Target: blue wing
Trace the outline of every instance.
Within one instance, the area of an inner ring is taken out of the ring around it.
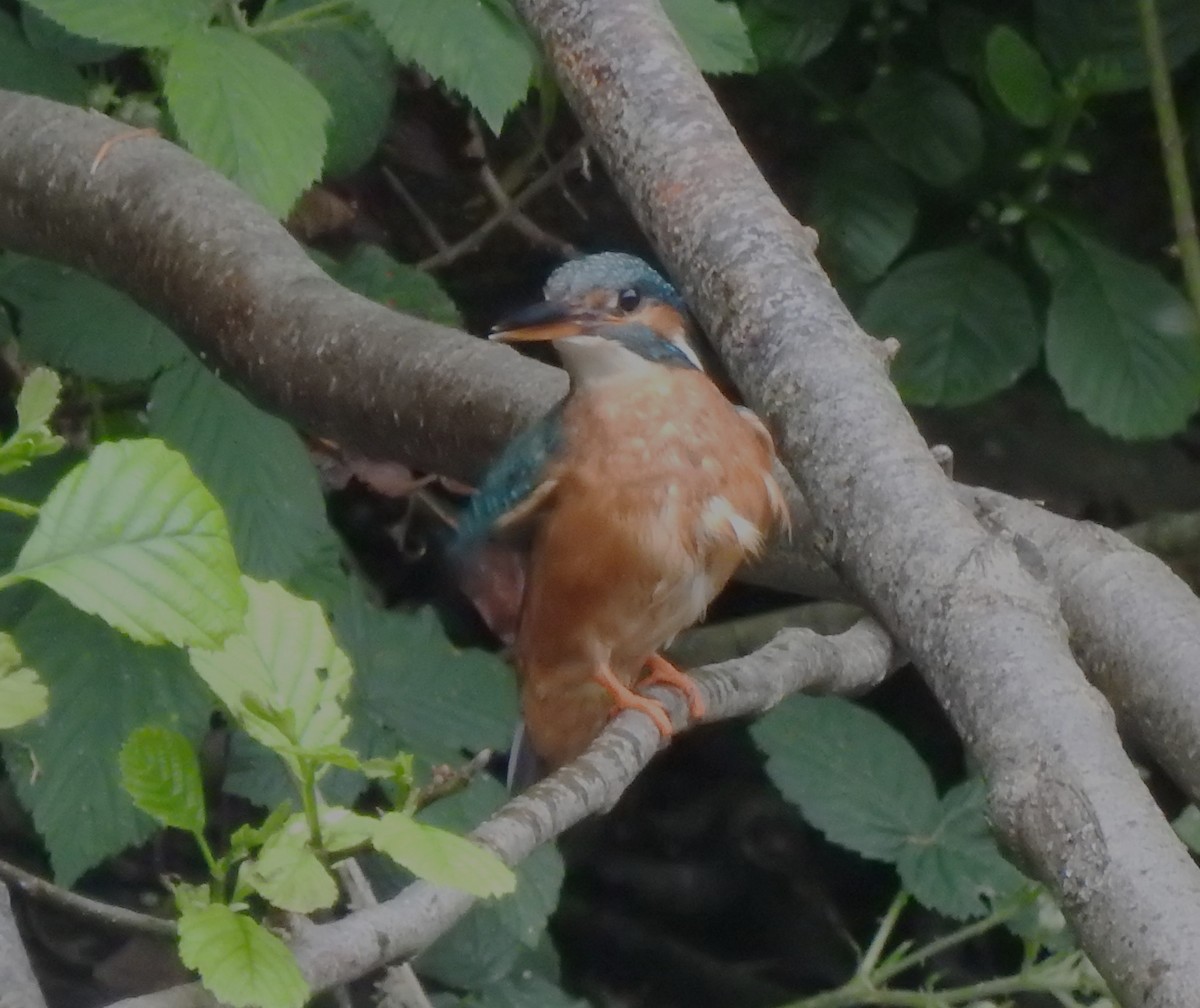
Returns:
[[[452,549],[460,557],[470,555],[491,538],[506,521],[544,487],[549,465],[560,448],[562,439],[561,402],[542,419],[513,439],[487,473],[480,487],[461,516]]]

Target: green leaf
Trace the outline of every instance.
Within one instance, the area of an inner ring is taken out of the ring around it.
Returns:
[[[844,272],[859,282],[871,282],[883,274],[912,238],[918,213],[917,203],[907,176],[903,171],[886,160],[875,146],[869,143],[846,139],[830,147],[825,154],[815,180],[810,212],[811,222],[820,236],[821,259],[836,271]]]
[[[897,337],[902,347],[893,367],[893,380],[908,401],[924,405],[956,406],[978,401],[1010,385],[1036,362],[1040,347],[1040,335],[1027,289],[1021,279],[1007,267],[971,245],[911,257],[889,274],[867,299],[859,316],[864,327],[878,338]]]
[[[749,0],[743,6],[743,14],[755,54],[763,68],[778,65],[802,66],[826,50],[842,29],[850,10],[852,0],[807,0],[803,4],[791,0]]]
[[[73,67],[51,55],[38,52],[25,39],[15,19],[0,10],[0,89],[38,95],[69,104],[82,105],[87,97],[83,79]]]
[[[1136,4],[1130,0],[1035,0],[1036,36],[1039,48],[1062,77],[1074,74],[1085,61],[1093,71],[1088,76],[1093,90],[1110,91],[1138,90],[1149,84],[1149,70],[1145,58]],[[1200,49],[1200,6],[1192,0],[1155,0],[1169,67],[1175,70]]]
[[[388,307],[450,326],[462,326],[461,317],[454,303],[431,275],[394,259],[377,245],[360,244],[342,259],[327,267],[331,276],[344,286]]]
[[[186,456],[196,472],[224,508],[241,569],[261,579],[288,579],[316,558],[339,549],[329,522],[314,466],[300,438],[289,425],[252,405],[245,397],[191,360],[162,374],[153,386],[148,409],[150,431]]]
[[[21,26],[31,47],[40,53],[50,55],[75,65],[105,62],[121,54],[124,47],[101,42],[70,32],[32,6],[22,5],[21,10]]]
[[[516,868],[517,891],[499,900],[477,903],[462,920],[424,952],[419,961],[420,973],[450,987],[476,989],[495,982],[512,973],[521,959],[542,943],[549,916],[557,905],[564,872],[561,856],[552,845],[543,845]],[[475,779],[467,789],[434,804],[421,813],[422,818],[446,829],[466,833],[506,801],[507,794],[499,782],[483,777]]]
[[[214,0],[104,0],[103,4],[92,0],[27,0],[31,5],[74,34],[101,41],[132,47],[157,47],[171,45],[186,32],[207,23],[214,13]]]
[[[148,722],[176,728],[195,744],[207,729],[213,702],[177,649],[136,645],[100,621],[77,610],[54,596],[44,595],[16,625],[13,634],[28,664],[37,669],[49,690],[50,704],[48,715],[5,736],[4,760],[21,800],[47,846],[58,883],[69,887],[84,871],[130,845],[144,842],[159,826],[137,809],[119,782],[118,753],[131,732]]]
[[[925,906],[947,916],[962,920],[987,914],[1001,900],[1030,885],[1030,881],[1003,857],[988,827],[982,782],[971,779],[945,793],[940,805],[940,817],[935,827],[926,835],[910,837],[896,862],[902,884]]]
[[[0,632],[0,730],[15,728],[42,715],[48,707],[48,692],[34,669],[27,667],[14,639],[10,634]]]
[[[1200,358],[1194,314],[1183,296],[1157,272],[1075,231],[1036,225],[1029,232],[1035,255],[1051,277],[1051,295],[1046,326],[1046,365],[1069,405],[1106,432],[1125,439],[1163,437],[1180,430],[1197,407],[1197,390],[1200,386]]]
[[[986,67],[989,81],[998,98],[1011,115],[1022,125],[1033,128],[1044,127],[1053,119],[1058,98],[1051,76],[1040,55],[1017,31],[1005,25],[999,25],[988,34],[985,49]]]
[[[558,985],[530,970],[523,970],[478,991],[472,1001],[472,1008],[588,1008],[588,1002],[568,996]]]
[[[296,757],[286,752],[294,747],[303,750],[339,744],[349,725],[341,704],[350,687],[351,667],[344,653],[336,645],[319,605],[290,594],[279,585],[242,578],[249,601],[244,628],[215,649],[191,648],[191,664],[247,733],[282,756],[289,765],[296,766]],[[277,720],[263,716],[258,707],[264,705],[287,716],[294,728],[282,731]]]
[[[940,5],[937,21],[938,34],[946,64],[953,72],[979,80],[987,79],[985,51],[987,39],[995,24],[993,18],[969,4],[952,2]]]
[[[954,185],[979,166],[983,152],[982,122],[977,107],[956,85],[940,75],[924,70],[898,70],[877,78],[861,100],[859,114],[870,135],[892,158],[934,186],[945,187]]]
[[[312,994],[291,953],[282,941],[260,924],[222,904],[212,904],[183,914],[179,920],[180,956],[185,966],[198,972],[205,987],[219,1000],[235,1008],[302,1008]]]
[[[42,507],[37,524],[10,574],[0,578],[0,585],[20,580],[35,580],[45,584],[83,610],[99,616],[135,640],[145,643],[215,644],[238,627],[245,603],[226,522],[218,504],[192,473],[183,457],[157,440],[144,440],[102,443],[60,482]]]
[[[177,731],[153,725],[147,725],[133,732],[122,747],[119,759],[122,784],[136,806],[166,826],[202,835],[206,819],[204,794],[198,759],[188,739]]]
[[[515,890],[516,879],[512,871],[493,853],[458,835],[415,820],[407,813],[391,812],[382,816],[375,830],[372,841],[374,847],[417,876],[437,884],[449,886],[481,898],[502,896]]]
[[[528,91],[536,57],[532,42],[515,18],[491,0],[356,0],[358,6],[369,13],[400,61],[416,63],[450,89],[467,99],[495,134],[500,132],[507,114],[524,100]]]
[[[223,27],[187,34],[171,49],[164,79],[164,93],[181,138],[191,152],[233,180],[277,216],[285,216],[301,193],[319,177],[326,151],[325,126],[330,111],[327,102],[314,85],[280,57],[244,34]]]
[[[767,756],[766,770],[785,798],[795,803],[809,822],[836,843],[875,860],[895,861],[913,838],[930,834],[940,822],[941,811],[930,772],[905,738],[875,714],[842,698],[820,698],[797,695],[784,701],[752,726],[751,735]]]
[[[0,296],[12,302],[19,312],[19,339],[24,355],[85,377],[112,382],[141,381],[188,356],[186,349],[168,328],[133,302],[129,297],[76,270],[39,260],[25,260],[0,279]]]
[[[338,898],[338,888],[334,879],[309,846],[303,822],[279,832],[268,838],[257,856],[241,869],[239,879],[249,885],[275,907],[294,913],[306,914],[333,906]]]
[[[756,68],[756,61],[745,24],[736,5],[718,0],[663,0],[662,6],[686,45],[701,72],[712,74],[753,73]]]
[[[34,460],[57,453],[65,443],[63,438],[51,432],[48,423],[58,404],[62,384],[55,372],[42,368],[35,368],[26,378],[16,402],[17,428],[0,446],[0,475],[6,475],[30,465]]]
[[[386,41],[370,27],[323,26],[263,35],[263,42],[314,84],[326,100],[331,110],[327,131],[326,176],[336,178],[351,174],[364,166],[378,148],[387,127],[395,89],[394,64]]]

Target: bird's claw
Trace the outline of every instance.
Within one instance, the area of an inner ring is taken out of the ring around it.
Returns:
[[[650,673],[639,685],[664,685],[671,686],[682,692],[687,703],[690,716],[694,719],[701,719],[706,712],[706,705],[694,680],[660,655],[654,653],[645,664]]]

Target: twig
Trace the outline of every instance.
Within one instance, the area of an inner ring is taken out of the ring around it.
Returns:
[[[415,809],[419,810],[466,787],[477,774],[486,768],[494,755],[493,750],[485,748],[478,753],[469,761],[457,768],[444,765],[434,768],[432,779],[415,795]]]
[[[556,182],[581,162],[587,141],[581,140],[574,145],[566,155],[509,201],[508,205],[480,224],[473,232],[444,250],[417,263],[418,269],[429,270],[444,267],[479,247],[496,228],[507,222],[512,214],[518,211],[537,195]]]
[[[0,877],[17,887],[24,893],[32,898],[49,903],[89,920],[95,921],[115,929],[135,931],[154,935],[174,937],[178,932],[174,922],[124,908],[107,904],[76,894],[8,862],[0,860]]]
[[[404,184],[397,174],[385,165],[381,169],[385,178],[403,203],[431,244],[440,252],[445,252],[449,247],[449,243],[441,233],[436,224],[423,209]]]
[[[1172,91],[1168,65],[1164,50],[1161,25],[1155,0],[1137,0],[1144,49],[1150,72],[1150,89],[1163,158],[1165,175],[1171,202],[1177,242],[1188,296],[1194,312],[1200,317],[1200,248],[1192,194],[1184,152],[1184,143]]]

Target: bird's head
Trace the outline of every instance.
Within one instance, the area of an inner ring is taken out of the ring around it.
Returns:
[[[601,338],[622,346],[645,359],[666,363],[679,358],[695,367],[701,366],[688,340],[689,326],[685,303],[671,284],[638,256],[611,252],[591,255],[564,263],[551,274],[544,287],[545,300],[506,318],[494,327],[491,338],[505,342],[556,341],[570,371],[571,347],[580,347],[579,337]],[[659,346],[665,342],[675,353]]]

